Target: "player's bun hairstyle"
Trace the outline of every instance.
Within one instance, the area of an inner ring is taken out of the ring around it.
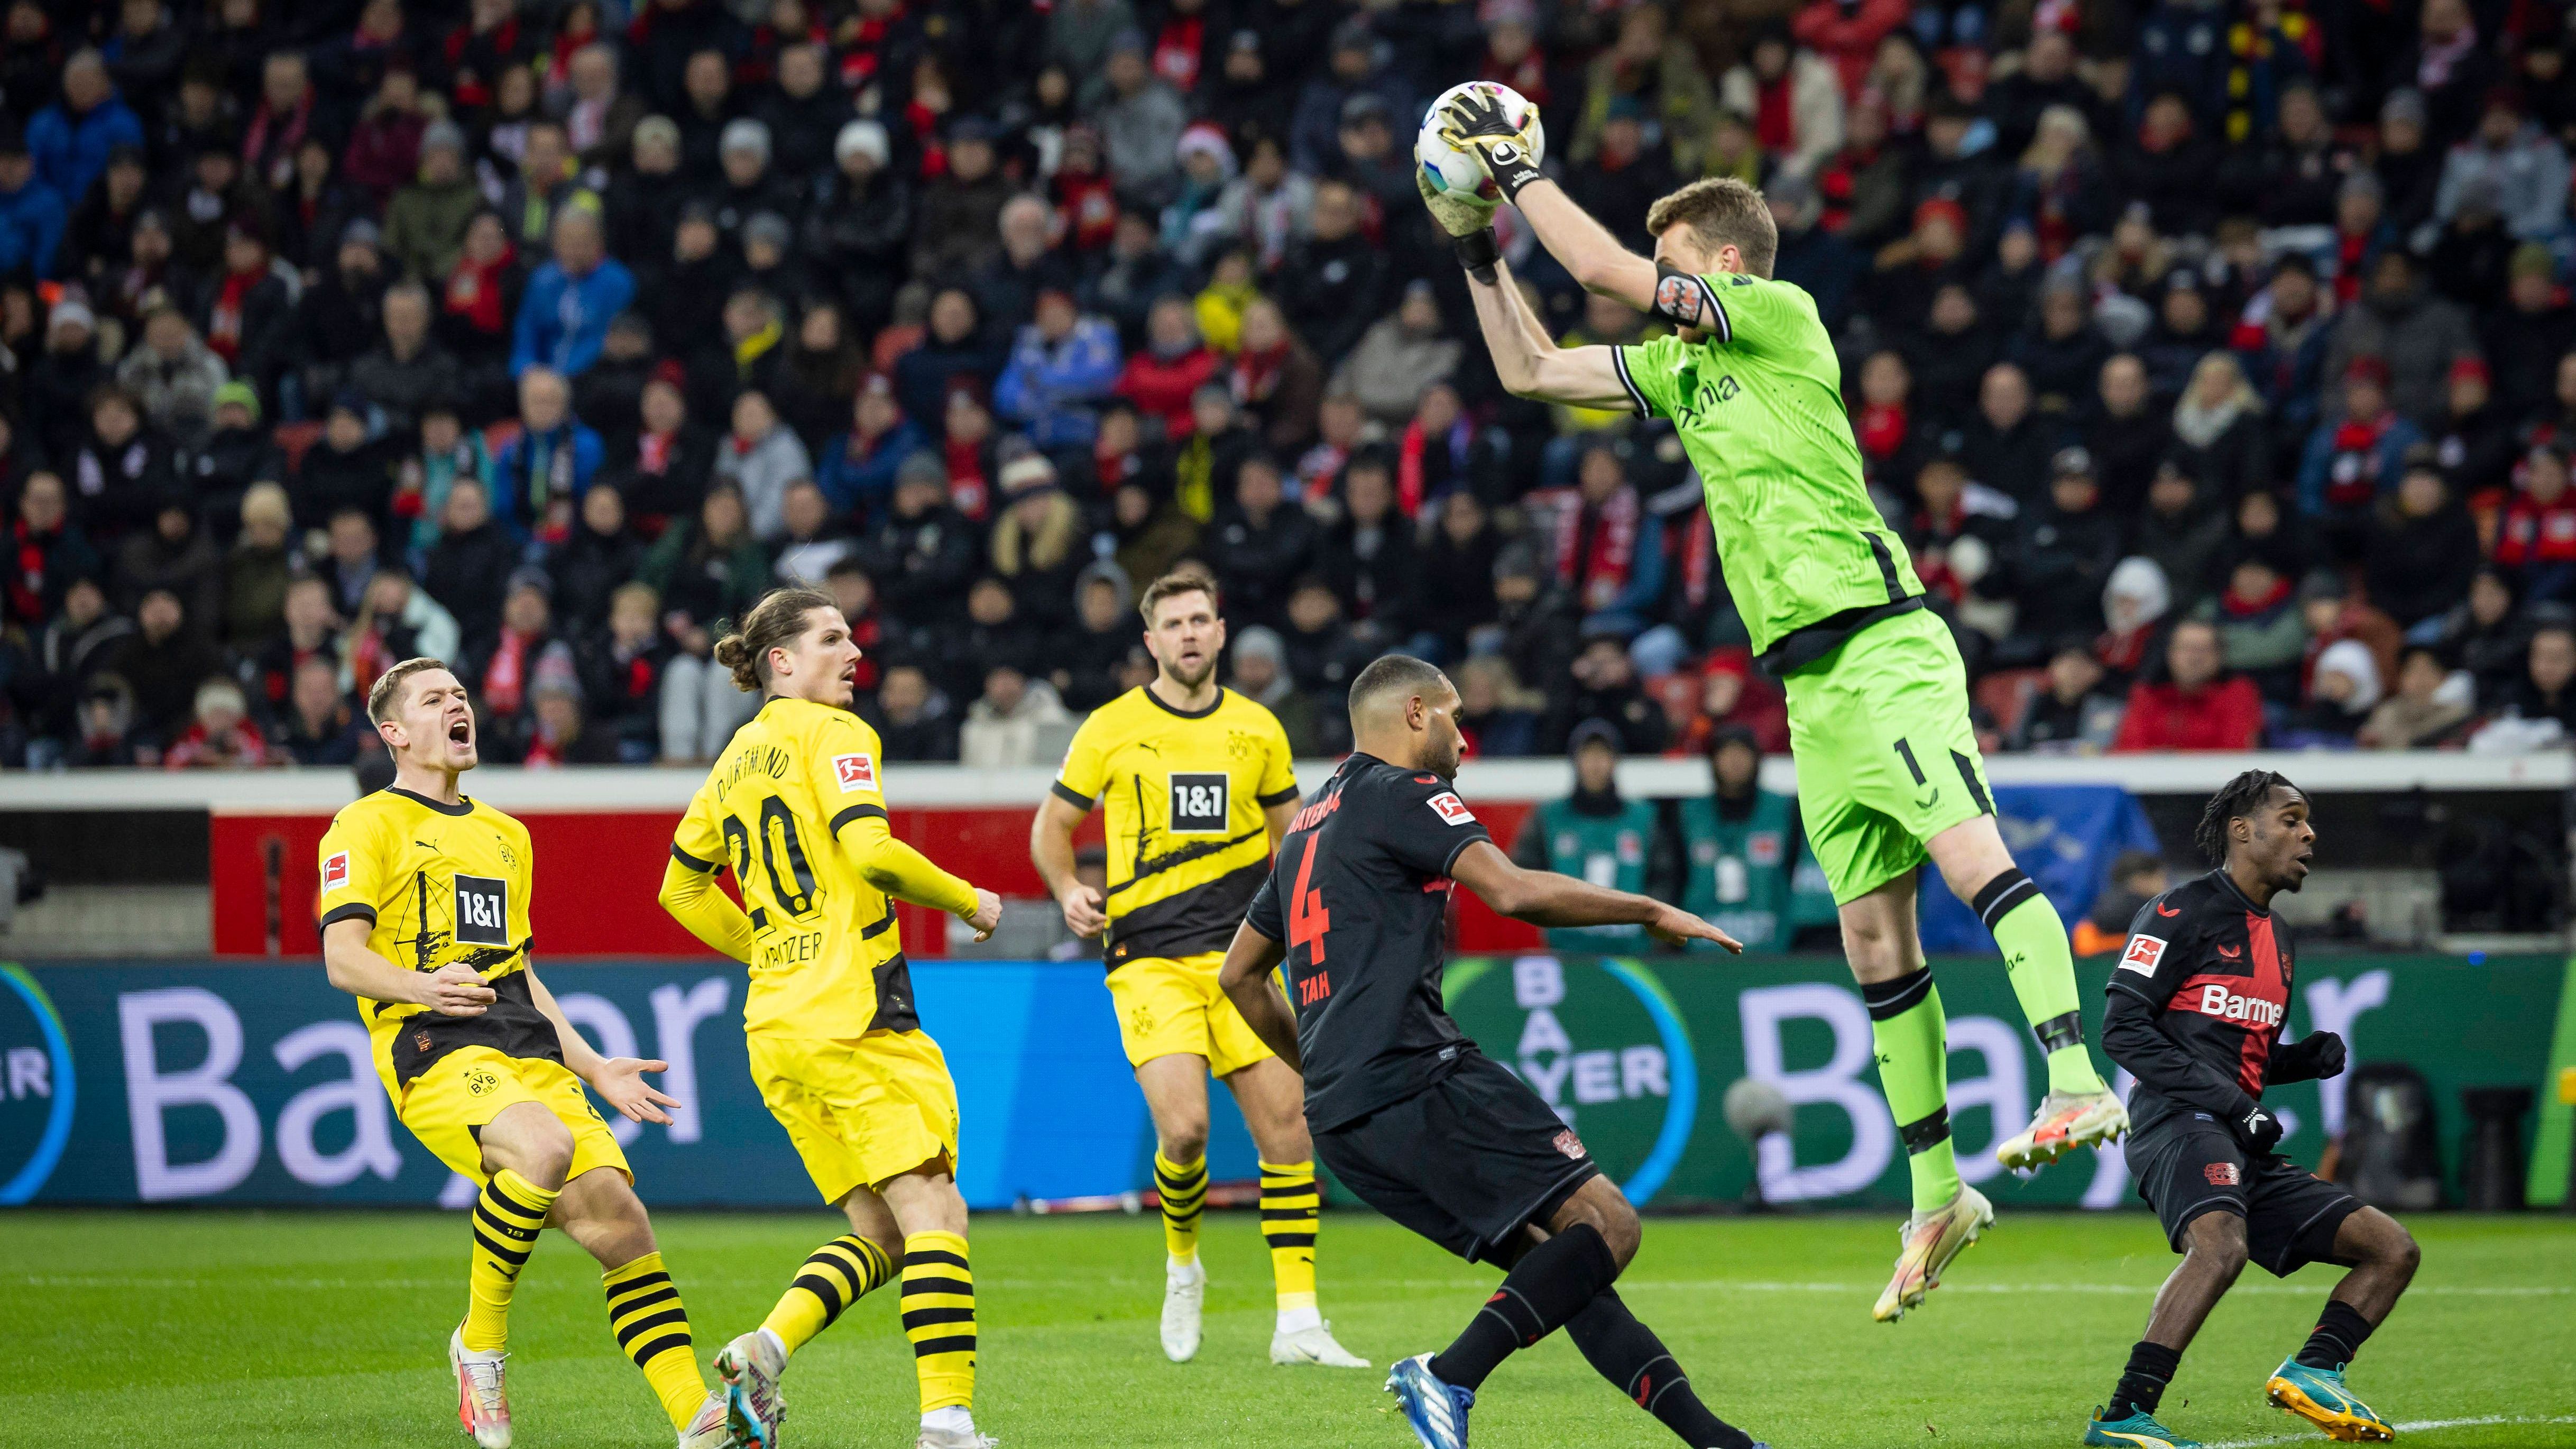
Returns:
[[[1653,203],[1646,218],[1648,234],[1658,237],[1675,223],[1688,223],[1702,246],[1712,254],[1727,244],[1737,247],[1748,273],[1766,280],[1772,276],[1778,243],[1777,225],[1761,192],[1741,179],[1729,176],[1708,178],[1693,182]]]
[[[728,670],[737,688],[745,693],[764,693],[768,678],[768,655],[772,649],[792,644],[805,631],[807,614],[816,608],[838,611],[836,600],[819,590],[807,587],[784,587],[769,592],[744,616],[735,630],[718,641],[713,651],[716,662]]]
[[[2299,790],[2284,774],[2267,770],[2249,770],[2237,775],[2212,796],[2195,831],[2194,842],[2214,867],[2224,867],[2228,853],[2228,828],[2233,819],[2251,815],[2265,803],[2275,788]]]
[[[431,670],[443,670],[449,667],[445,661],[428,657],[414,657],[395,664],[379,675],[367,694],[367,711],[371,722],[380,725],[392,719],[401,709],[404,694],[403,683],[413,676]]]
[[[1215,578],[1205,567],[1194,562],[1183,562],[1151,582],[1138,600],[1139,613],[1150,628],[1159,604],[1168,598],[1192,592],[1202,592],[1208,597],[1212,609],[1222,612],[1222,595]]]
[[[1367,710],[1388,698],[1436,697],[1442,689],[1449,687],[1446,676],[1435,666],[1419,658],[1400,654],[1386,654],[1372,661],[1355,678],[1349,690],[1349,710],[1354,722]]]

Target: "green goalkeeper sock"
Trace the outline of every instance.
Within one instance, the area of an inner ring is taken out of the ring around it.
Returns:
[[[2068,933],[2055,907],[2024,872],[2015,867],[1997,876],[1978,891],[1971,906],[1996,939],[2017,998],[2045,1054],[2051,1091],[2068,1094],[2099,1092],[2105,1087],[2083,1043],[2081,1014]]]
[[[1928,968],[1920,968],[1890,981],[1861,985],[1872,1022],[1881,1084],[1907,1150],[1914,1211],[1929,1212],[1945,1207],[1961,1189],[1946,1106],[1946,1025],[1940,999]]]

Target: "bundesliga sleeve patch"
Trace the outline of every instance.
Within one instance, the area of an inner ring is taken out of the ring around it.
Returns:
[[[877,789],[877,777],[871,757],[863,752],[835,756],[833,763],[840,792],[844,794],[864,790]]]
[[[1427,803],[1446,824],[1455,826],[1473,823],[1475,818],[1459,797],[1453,792],[1443,792],[1429,798]]]
[[[2120,963],[2120,969],[2150,976],[2154,974],[2167,943],[2164,939],[2146,935],[2140,935],[2132,938]]]
[[[323,861],[321,869],[321,889],[326,892],[347,885],[349,873],[349,855],[345,851],[332,855]]]

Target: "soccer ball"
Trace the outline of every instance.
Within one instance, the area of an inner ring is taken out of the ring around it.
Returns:
[[[1436,99],[1426,113],[1417,136],[1415,151],[1417,163],[1433,190],[1470,193],[1487,202],[1498,199],[1498,189],[1476,155],[1452,147],[1440,133],[1447,122],[1442,110],[1456,97],[1471,93],[1500,99],[1507,115],[1519,129],[1521,140],[1533,164],[1543,161],[1545,138],[1538,108],[1511,88],[1490,81],[1473,81],[1449,88]]]

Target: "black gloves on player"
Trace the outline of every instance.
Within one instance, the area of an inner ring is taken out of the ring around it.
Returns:
[[[2269,1081],[2281,1083],[2332,1078],[2344,1072],[2347,1060],[2346,1044],[2338,1034],[2329,1031],[2312,1033],[2286,1046],[2277,1046],[2272,1053]]]
[[[1519,190],[1542,174],[1528,150],[1519,131],[1508,118],[1501,99],[1472,93],[1460,96],[1446,108],[1444,133],[1454,145],[1474,147],[1481,155],[1489,173],[1506,199],[1515,199]]]
[[[2258,1103],[2242,1116],[2231,1123],[2231,1130],[2239,1142],[2249,1153],[2258,1155],[2270,1153],[2283,1137],[2283,1126],[2277,1117]]]

